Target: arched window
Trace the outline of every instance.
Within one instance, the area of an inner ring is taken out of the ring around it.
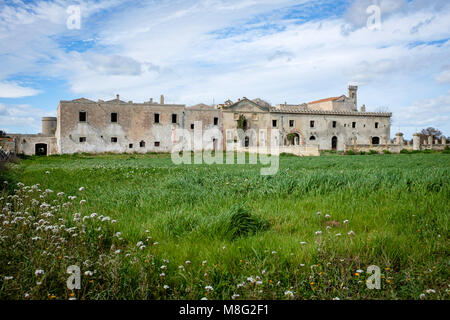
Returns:
[[[315,136],[312,136],[308,139],[311,141],[312,141],[316,140]]]
[[[141,148],[145,147],[145,141],[140,141],[140,146]]]
[[[335,136],[333,136],[331,141],[332,149],[332,150],[336,150],[337,148],[338,138]]]

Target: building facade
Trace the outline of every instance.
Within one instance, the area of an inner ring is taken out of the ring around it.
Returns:
[[[258,135],[263,129],[268,135],[277,134],[274,140],[267,139],[267,144],[275,143],[279,146],[315,146],[320,150],[333,150],[344,151],[346,146],[359,144],[376,146],[390,143],[390,127],[391,113],[377,112],[366,112],[364,104],[358,111],[357,104],[357,86],[349,86],[348,94],[301,104],[280,104],[273,106],[260,99],[250,100],[244,97],[235,102],[228,100],[223,105],[211,106],[200,104],[188,107],[181,104],[166,104],[162,95],[158,103],[151,100],[142,103],[124,102],[117,94],[116,99],[108,101],[99,100],[95,101],[83,98],[67,101],[60,101],[57,111],[57,117],[47,117],[42,119],[42,133],[35,135],[9,134],[15,142],[15,152],[31,155],[69,154],[82,152],[95,153],[113,152],[124,153],[171,152],[179,140],[177,129],[183,129],[192,134],[192,140],[196,139],[194,133],[201,127],[203,132],[208,130],[220,133],[223,138],[214,135],[209,143],[203,143],[202,149],[225,149],[226,145],[234,144],[239,149],[245,150],[262,142],[257,138],[252,140],[252,135]],[[244,135],[239,135],[237,129],[243,129]]]

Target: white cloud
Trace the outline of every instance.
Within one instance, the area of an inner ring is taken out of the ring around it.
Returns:
[[[36,133],[41,131],[41,118],[45,116],[56,116],[56,111],[45,111],[41,109],[33,107],[29,105],[7,105],[0,103],[0,129],[10,133]],[[10,132],[10,130],[5,128],[14,128],[15,132]]]
[[[15,98],[31,96],[36,95],[40,93],[40,91],[29,87],[24,87],[14,82],[0,82],[0,98]]]

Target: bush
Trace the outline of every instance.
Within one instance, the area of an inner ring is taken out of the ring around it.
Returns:
[[[410,150],[409,152],[407,149],[403,149],[399,152],[402,154],[410,154]]]
[[[377,154],[379,153],[375,150],[369,150],[369,153],[367,154],[372,155]]]
[[[359,155],[366,155],[366,152],[362,151],[361,152],[360,150]]]
[[[392,153],[388,150],[383,150],[383,153],[386,154],[390,154]]]
[[[355,155],[355,152],[352,150],[348,150],[348,152],[347,150],[345,154],[348,155]]]

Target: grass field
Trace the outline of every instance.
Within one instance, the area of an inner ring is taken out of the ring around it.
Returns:
[[[87,155],[34,157],[22,160],[3,175],[4,189],[0,204],[3,210],[0,220],[0,299],[192,299],[330,299],[449,299],[449,276],[450,154],[401,154],[397,155],[372,155],[307,157],[281,156],[279,172],[273,176],[259,175],[260,165],[173,165],[169,155]],[[66,285],[68,265],[78,265],[81,270],[81,290],[69,290]],[[366,285],[369,265],[377,265],[381,271],[381,289],[368,289]]]

